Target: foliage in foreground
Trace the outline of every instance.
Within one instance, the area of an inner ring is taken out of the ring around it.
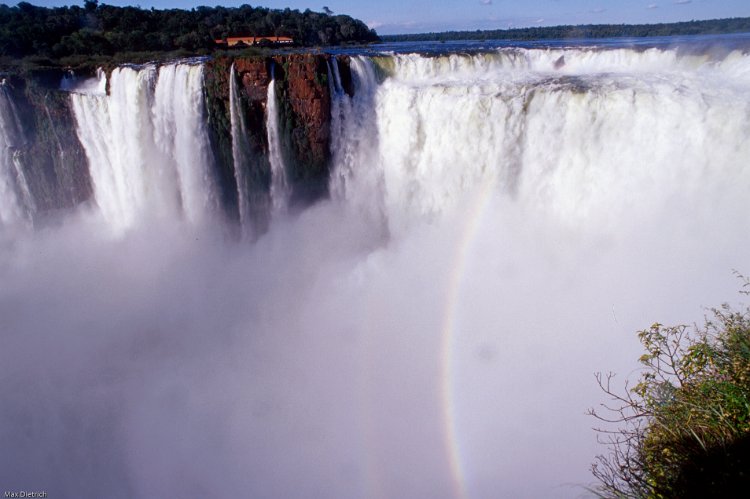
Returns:
[[[598,456],[591,470],[599,482],[597,493],[600,497],[623,498],[643,498],[732,497],[735,491],[750,486],[750,307],[737,312],[726,304],[712,311],[702,327],[654,325],[638,334],[646,352],[639,360],[644,368],[638,383],[632,388],[627,386],[624,394],[616,392],[611,385],[613,375],[597,375],[597,380],[612,402],[589,412],[606,425],[596,429],[609,447],[609,454]],[[744,277],[743,294],[750,294],[750,281]]]

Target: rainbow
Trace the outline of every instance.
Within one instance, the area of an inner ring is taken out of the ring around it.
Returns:
[[[459,443],[454,396],[453,375],[454,367],[453,362],[456,337],[456,322],[464,275],[471,247],[475,239],[496,183],[494,178],[487,178],[479,188],[465,218],[466,222],[456,245],[454,263],[446,290],[444,313],[441,331],[440,399],[443,413],[444,435],[444,444],[452,478],[454,496],[460,499],[465,499],[469,497],[466,490],[465,475]]]

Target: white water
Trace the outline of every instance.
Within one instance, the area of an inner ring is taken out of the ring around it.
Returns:
[[[236,182],[238,187],[238,200],[240,221],[243,231],[249,230],[249,224],[251,219],[249,194],[248,167],[247,161],[250,153],[250,146],[248,138],[248,132],[240,100],[239,89],[235,67],[233,62],[230,71],[230,113],[232,140],[232,152]]]
[[[212,217],[217,205],[215,182],[211,173],[212,163],[206,130],[206,118],[202,90],[202,66],[190,64],[172,64],[159,67],[149,66],[140,68],[124,67],[113,70],[109,83],[110,95],[79,93],[71,94],[80,139],[88,157],[96,201],[107,221],[116,229],[131,227],[142,219],[176,219],[180,214],[192,224],[199,224]]]
[[[171,223],[144,228],[142,212],[124,237],[113,241],[84,219],[0,246],[0,399],[0,445],[15,452],[0,454],[0,480],[12,488],[43,486],[62,495],[159,497],[203,493],[260,497],[409,498],[582,497],[591,479],[587,466],[600,451],[585,410],[604,401],[592,373],[615,370],[619,381],[636,378],[640,351],[635,332],[657,321],[667,324],[700,321],[705,307],[736,299],[732,268],[749,273],[750,213],[746,208],[750,127],[747,57],[734,52],[722,57],[683,56],[673,51],[599,51],[569,49],[429,58],[414,56],[351,60],[356,96],[345,96],[333,62],[333,197],[274,225],[254,244],[226,242],[212,229]],[[149,116],[154,72],[121,69],[110,81],[111,97],[80,97],[76,116],[91,107],[90,146],[116,147],[94,135],[97,116]],[[167,176],[158,199],[175,209],[179,183]],[[109,107],[122,100],[128,114]],[[113,127],[110,119],[101,128],[105,137]],[[566,66],[553,67],[563,54]]]
[[[60,90],[79,93],[99,95],[106,95],[107,76],[101,68],[98,68],[96,72],[96,78],[85,78],[74,75],[76,74],[69,73],[62,78],[60,84]]]
[[[726,77],[746,83],[750,77],[747,66],[747,55],[740,50],[728,52],[721,50],[694,53],[677,47],[671,50],[652,48],[639,51],[627,48],[605,50],[592,48],[548,49],[534,49],[504,48],[494,52],[475,55],[456,54],[438,57],[423,57],[412,54],[396,55],[384,62],[399,79],[438,83],[485,80],[496,81],[499,76],[516,81],[527,79],[531,76],[542,77],[551,75],[604,76],[627,75],[673,77],[698,76],[710,79]]]
[[[268,86],[267,103],[267,121],[266,125],[269,151],[269,160],[271,167],[271,196],[273,211],[277,213],[283,212],[287,206],[289,195],[289,187],[287,177],[286,168],[283,160],[281,140],[279,127],[278,104],[276,96],[276,84],[273,63],[271,69],[271,81]]]
[[[342,116],[334,138],[336,166],[331,190],[339,197],[361,199],[359,191],[378,192],[372,185],[375,173],[383,192],[381,202],[392,228],[445,210],[473,188],[488,182],[529,208],[546,210],[563,224],[599,226],[621,223],[636,211],[650,214],[665,202],[674,203],[700,195],[720,199],[729,206],[739,202],[750,177],[746,159],[750,153],[748,107],[745,96],[750,86],[746,73],[749,57],[732,53],[724,60],[712,62],[696,55],[680,59],[672,52],[649,50],[641,54],[625,49],[610,51],[567,51],[525,50],[473,56],[425,57],[406,55],[376,59],[390,75],[381,86],[374,83],[372,61],[360,58],[351,61],[355,82],[361,89],[352,101],[337,93]],[[567,63],[557,72],[554,62],[563,55]]]
[[[354,79],[354,95],[351,99],[344,93],[339,72],[338,63],[334,57],[328,65],[332,70],[331,88],[332,92],[332,154],[334,167],[331,174],[330,190],[334,198],[346,199],[346,205],[368,218],[370,222],[379,225],[383,223],[382,202],[383,189],[381,172],[375,166],[379,161],[379,133],[373,114],[376,93],[378,88],[374,70],[369,60],[362,57],[355,57],[350,60],[352,73],[356,75]]]
[[[14,103],[3,82],[0,86],[0,227],[6,225],[29,224],[34,208],[34,201],[28,187],[23,166],[20,161],[18,149],[26,145],[26,139]]]

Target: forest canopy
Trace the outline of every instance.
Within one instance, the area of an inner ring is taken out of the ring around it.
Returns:
[[[383,41],[393,42],[402,41],[443,41],[466,40],[514,40],[575,39],[629,37],[679,36],[750,32],[750,18],[730,18],[713,20],[670,23],[630,25],[622,24],[596,25],[567,25],[547,27],[534,27],[510,29],[463,31],[453,31],[434,33],[387,35],[382,37]]]
[[[292,38],[297,46],[319,46],[378,41],[378,35],[362,22],[345,15],[334,15],[330,10],[320,13],[309,10],[273,9],[245,5],[235,8],[199,6],[190,10],[176,9],[159,10],[134,7],[119,7],[101,4],[96,0],[85,0],[83,7],[75,6],[48,8],[21,2],[16,6],[0,5],[0,56],[19,58],[31,56],[58,59],[71,56],[101,55],[108,56],[126,52],[167,52],[181,50],[197,53],[207,53],[216,48],[215,40],[233,36],[279,36]]]

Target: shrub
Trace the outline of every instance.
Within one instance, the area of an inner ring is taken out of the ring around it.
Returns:
[[[588,411],[606,425],[595,429],[609,448],[608,454],[598,456],[591,470],[599,482],[596,492],[600,497],[673,498],[730,496],[732,491],[750,485],[750,307],[739,311],[726,304],[711,311],[703,326],[690,328],[684,325],[668,327],[657,323],[638,334],[645,351],[639,360],[644,368],[637,384],[631,388],[626,382],[624,394],[612,389],[613,374],[596,374],[599,385],[611,400],[598,411]],[[744,294],[750,294],[750,281],[742,276]]]

